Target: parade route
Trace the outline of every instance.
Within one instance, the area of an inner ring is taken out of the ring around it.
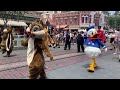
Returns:
[[[48,71],[47,74],[50,80],[51,79],[120,79],[120,68],[119,70],[120,66],[120,61],[119,63],[117,58],[114,58],[116,57],[112,54],[106,56],[104,56],[100,58],[99,57],[96,61],[98,65],[98,67],[96,68],[94,73],[88,72],[87,70],[87,66],[88,68],[91,62],[89,59],[89,61],[85,61],[80,63],[73,64],[68,66],[56,69],[57,70]]]
[[[48,67],[48,69],[46,69],[46,72],[49,79],[88,79],[102,78],[101,74],[98,76],[94,77],[89,73],[86,70],[86,69],[90,63],[91,62],[90,58],[89,58],[83,53],[77,53],[76,50],[76,45],[73,45],[71,49],[72,50],[63,50],[63,47],[55,49],[51,48],[50,47],[52,54],[53,52],[54,57],[54,61],[50,61],[48,57],[45,58],[46,62],[46,64]],[[28,74],[29,76],[28,69],[28,68],[26,60],[26,50],[14,50],[12,56],[8,58],[4,56],[1,55],[0,65],[0,79],[28,79]],[[112,68],[109,68],[112,64],[116,66],[114,67],[116,70],[113,72],[117,73],[117,67],[119,67],[119,63],[117,59],[115,58],[113,61],[113,57],[116,57],[112,55],[113,51],[114,50],[108,50],[107,54],[103,49],[102,51],[102,55],[101,55],[97,58],[98,68],[99,69],[94,72],[95,73],[99,72],[98,73],[98,74],[102,72],[103,73],[104,73],[108,72]],[[110,78],[111,72],[110,72],[108,76],[102,77],[105,78]],[[117,75],[112,78],[118,78]],[[107,67],[107,66],[108,64],[111,65]],[[104,70],[102,71],[98,72],[100,71],[98,70]],[[101,68],[105,68],[105,69],[101,69]],[[108,70],[107,72],[107,68],[109,69]],[[105,72],[103,71],[105,70]],[[117,64],[114,64],[115,63]]]
[[[120,79],[120,46],[120,11],[1,11],[0,14],[0,79]]]

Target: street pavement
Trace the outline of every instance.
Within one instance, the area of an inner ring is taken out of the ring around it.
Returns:
[[[115,78],[119,79],[119,63],[116,57],[118,56],[116,55],[115,57],[112,53],[114,52],[112,50],[108,50],[108,52],[107,53],[102,50],[102,55],[99,56],[96,61],[97,61],[98,66],[97,71],[96,69],[94,73],[91,73],[87,72],[86,68],[87,68],[91,61],[84,53],[75,53],[77,52],[76,47],[76,45],[72,45],[72,46],[71,50],[62,50],[64,49],[62,45],[61,48],[50,48],[50,49],[54,56],[54,61],[50,61],[49,58],[46,57],[45,60],[46,60],[46,64],[48,67],[48,69],[46,69],[46,72],[49,79],[105,79],[110,79]],[[29,76],[28,69],[26,62],[26,50],[14,50],[11,57],[6,57],[0,53],[0,79],[28,79],[28,74]]]
[[[67,66],[63,67],[53,70],[47,72],[48,78],[51,79],[120,79],[120,61],[119,63],[117,58],[114,58],[116,57],[112,54],[106,56],[104,56],[100,58],[97,58],[96,61],[98,65],[98,67],[94,70],[96,71],[92,73],[87,71],[87,66],[88,68],[91,62],[91,60],[85,61],[87,60],[83,61],[85,62],[77,63]]]

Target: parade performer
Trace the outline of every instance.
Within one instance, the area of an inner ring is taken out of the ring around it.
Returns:
[[[27,55],[27,61],[29,68],[29,74],[30,72],[29,78],[32,79],[36,79],[40,76],[39,80],[40,79],[45,79],[47,78],[46,75],[44,68],[44,66],[45,62],[43,54],[44,49],[47,49],[47,45],[46,47],[44,39],[46,36],[46,35],[45,31],[43,27],[40,23],[41,22],[36,21],[34,22],[27,28],[26,32],[28,33],[29,37],[22,41],[21,44],[22,45],[24,46],[28,46]]]
[[[45,23],[44,25],[42,20],[41,19],[40,24],[42,24],[46,34],[46,38],[45,36],[44,40],[46,47],[46,49],[44,49],[44,53],[49,57],[50,57],[50,60],[53,60],[53,56],[49,49],[48,44],[49,43],[50,43],[52,47],[54,45],[54,41],[53,40],[48,32],[48,27]]]
[[[11,52],[12,54],[13,48],[13,42],[14,38],[12,32],[12,28],[11,27],[7,27],[7,28],[3,30],[3,34],[1,35],[2,41],[0,45],[2,50],[2,54],[5,54],[3,53],[7,52],[7,56],[10,57]]]
[[[86,55],[88,55],[91,59],[92,57],[92,62],[90,66],[88,67],[90,68],[87,68],[89,72],[94,72],[94,68],[98,66],[97,65],[95,61],[95,58],[101,54],[101,49],[100,51],[99,45],[103,47],[105,50],[106,52],[107,50],[107,48],[102,41],[101,42],[99,38],[96,37],[99,35],[94,27],[95,26],[91,26],[87,28],[87,36],[85,38],[85,43],[84,43],[86,46],[85,51]]]

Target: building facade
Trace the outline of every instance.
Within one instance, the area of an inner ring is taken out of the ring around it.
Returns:
[[[60,13],[54,13],[53,15],[53,19],[54,23],[56,26],[56,28],[63,28],[68,25],[69,25],[69,29],[72,30],[77,30],[81,28],[86,28],[90,26],[90,25],[94,25],[96,26],[100,25],[104,25],[104,19],[103,21],[104,17],[104,16],[102,12],[98,11],[94,12],[96,11],[63,11]]]

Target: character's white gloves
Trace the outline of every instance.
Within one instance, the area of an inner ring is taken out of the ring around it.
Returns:
[[[105,52],[107,52],[107,50],[109,49],[105,48]]]

